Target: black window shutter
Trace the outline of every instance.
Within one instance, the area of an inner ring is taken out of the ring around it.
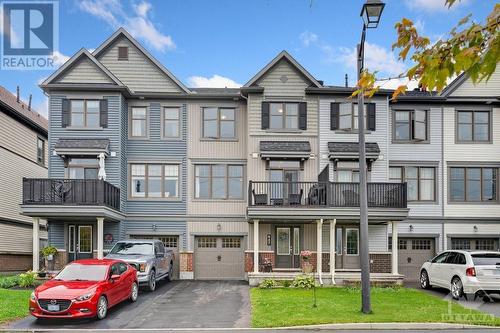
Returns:
[[[70,120],[71,116],[70,111],[70,100],[66,99],[62,99],[62,128],[70,126]]]
[[[299,105],[299,129],[303,130],[307,130],[307,103],[305,102],[300,102]]]
[[[376,129],[376,104],[374,103],[367,103],[367,129],[371,131],[375,131]]]
[[[262,102],[261,119],[261,128],[264,130],[269,129],[270,118],[269,111],[269,102]]]
[[[339,129],[339,107],[340,103],[331,103],[330,118],[330,128],[331,130],[335,130]]]
[[[108,100],[106,99],[102,99],[104,100],[100,100],[100,126],[104,128],[107,128],[108,126]]]

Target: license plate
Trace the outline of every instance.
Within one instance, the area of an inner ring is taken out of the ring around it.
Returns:
[[[48,311],[60,311],[60,307],[59,304],[54,305],[50,304],[48,304]]]

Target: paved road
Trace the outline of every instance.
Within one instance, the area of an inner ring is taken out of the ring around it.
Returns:
[[[10,324],[7,329],[41,330],[62,329],[128,329],[139,328],[143,329],[154,328],[218,328],[249,327],[250,321],[249,287],[246,282],[196,281],[175,281],[170,283],[162,282],[158,284],[157,289],[154,293],[141,290],[138,301],[134,303],[125,302],[111,309],[106,319],[101,321],[89,320],[56,320],[44,321],[36,320],[31,316]]]
[[[409,283],[404,285],[407,287],[414,288],[418,289],[435,296],[458,303],[464,307],[473,309],[496,316],[496,317],[500,317],[500,296],[496,295],[492,295],[493,299],[493,302],[484,302],[482,299],[478,298],[475,300],[466,300],[463,298],[459,301],[453,300],[448,290],[440,288],[434,288],[426,290],[421,289],[418,283]]]

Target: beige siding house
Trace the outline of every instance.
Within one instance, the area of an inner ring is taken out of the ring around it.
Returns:
[[[47,120],[14,95],[0,86],[0,171],[0,180],[4,187],[0,194],[0,271],[24,271],[32,268],[32,251],[33,229],[31,217],[21,215],[19,205],[22,200],[22,186],[24,177],[47,178]],[[44,245],[47,241],[47,230],[43,221],[39,233],[39,242]]]

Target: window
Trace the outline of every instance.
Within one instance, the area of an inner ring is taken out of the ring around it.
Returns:
[[[478,239],[476,240],[475,249],[477,250],[490,251],[494,251],[495,249],[495,241],[492,239]]]
[[[270,103],[270,129],[299,129],[299,103]]]
[[[215,237],[201,237],[197,238],[197,243],[199,248],[216,248],[217,246],[217,238]]]
[[[389,168],[389,179],[392,181],[403,182],[407,182],[407,201],[435,201],[435,185],[436,181],[435,176],[435,167],[399,166]]]
[[[457,142],[486,142],[490,141],[491,137],[490,132],[490,111],[457,111],[457,122],[456,126],[457,136]]]
[[[98,179],[98,158],[70,158],[68,165],[68,172],[67,174],[69,179]]]
[[[339,108],[339,129],[344,130],[358,130],[358,103],[340,103]],[[367,118],[367,104],[364,104],[364,108],[365,128],[366,129],[368,128],[366,120]]]
[[[432,261],[432,263],[444,263],[446,260],[450,252],[445,252],[435,257]]]
[[[395,110],[393,120],[394,118],[394,124],[393,128],[394,136],[394,141],[410,142],[415,141],[424,141],[428,140],[428,136],[427,132],[428,126],[428,118],[426,110]]]
[[[412,250],[430,250],[431,248],[431,240],[427,239],[413,239],[412,242]]]
[[[240,248],[241,246],[241,238],[239,237],[223,237],[222,240],[222,248]]]
[[[452,249],[457,250],[470,250],[471,248],[470,240],[468,239],[453,238],[452,241]]]
[[[212,165],[195,165],[195,198],[200,199],[243,199],[243,165],[236,165],[214,164]]]
[[[349,255],[358,255],[359,251],[359,241],[358,243],[359,237],[359,230],[357,229],[346,229],[346,254]]]
[[[398,242],[399,243],[398,246],[399,250],[407,250],[407,240],[401,239],[399,239]],[[391,250],[392,250],[392,237],[389,237],[388,240],[388,249]]]
[[[100,127],[100,104],[99,100],[71,100],[71,126],[80,127]]]
[[[163,110],[163,138],[178,138],[180,135],[180,109],[176,107],[165,107]]]
[[[131,196],[135,198],[179,198],[179,165],[175,164],[131,164]]]
[[[129,51],[128,47],[124,46],[119,46],[118,49],[118,60],[128,60],[128,51]]]
[[[450,201],[461,202],[474,202],[497,201],[497,168],[461,167],[452,167],[450,170]]]
[[[176,236],[161,236],[163,237],[158,237],[159,240],[161,240],[165,248],[177,248],[178,246],[178,237]]]
[[[147,137],[147,107],[132,107],[131,114],[131,137]]]
[[[207,107],[203,109],[203,138],[221,139],[234,138],[236,137],[235,130],[235,108],[227,108]]]
[[[37,140],[37,163],[41,165],[44,165],[45,163],[45,141],[42,139],[38,137]]]
[[[75,227],[76,226],[72,225],[68,227],[68,233],[69,231],[68,238],[68,245],[69,251],[70,253],[74,253],[75,249]]]
[[[337,170],[337,181],[340,182],[359,183],[359,170]]]

